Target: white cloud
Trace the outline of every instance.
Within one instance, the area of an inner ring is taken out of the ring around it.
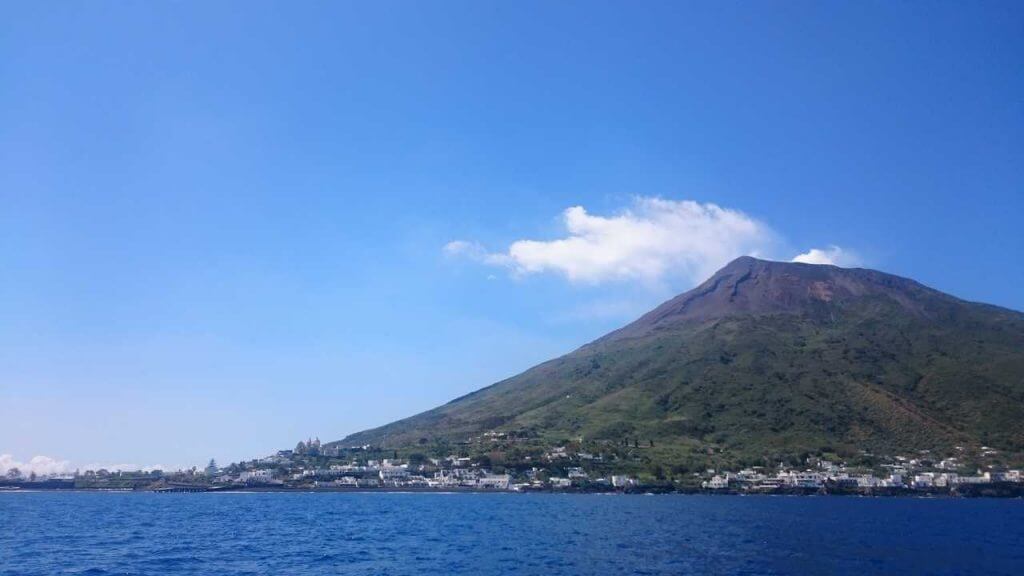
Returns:
[[[489,253],[480,243],[458,240],[448,243],[444,248],[445,255],[466,257],[490,265],[506,267],[516,276],[552,272],[562,275],[572,282],[594,284],[612,280],[637,280],[647,283],[656,283],[669,276],[679,275],[691,282],[702,280],[735,257],[743,255],[762,255],[772,249],[777,238],[768,226],[741,212],[706,203],[637,197],[630,207],[612,216],[592,215],[582,205],[569,208],[561,214],[567,235],[555,240],[517,240],[503,252]]]
[[[26,462],[18,461],[10,454],[0,454],[0,475],[6,475],[9,470],[16,468],[22,476],[27,477],[33,473],[39,476],[52,476],[73,473],[76,468],[83,471],[105,469],[109,471],[136,471],[169,470],[173,469],[158,464],[143,466],[129,463],[121,464],[109,464],[93,463],[82,466],[74,466],[69,460],[58,460],[47,456],[37,455]]]
[[[859,266],[861,262],[857,255],[849,251],[834,245],[832,245],[824,249],[813,248],[806,252],[798,255],[792,259],[792,262],[796,262],[812,264],[826,264],[847,267]]]
[[[487,264],[498,266],[504,266],[509,264],[508,258],[503,254],[496,254],[488,253],[485,247],[478,242],[472,242],[461,240],[456,240],[448,243],[443,247],[443,251],[446,256],[452,258],[466,258]]]
[[[785,244],[770,226],[738,210],[687,200],[677,201],[651,197],[635,197],[630,206],[610,216],[593,215],[582,206],[569,207],[561,215],[565,236],[551,240],[522,239],[512,242],[505,250],[492,252],[477,241],[453,240],[442,248],[448,258],[463,258],[491,266],[505,268],[515,277],[554,272],[575,284],[598,284],[610,281],[634,281],[661,291],[684,284],[691,286],[707,278],[734,258],[745,255],[767,259],[790,260]],[[857,266],[864,264],[855,252],[832,245],[824,249],[814,248],[792,258],[792,262]],[[599,306],[592,316],[601,316],[609,306]]]
[[[456,240],[448,243],[443,247],[444,254],[449,257],[467,257],[475,259],[479,259],[486,255],[486,251],[483,246],[476,242],[471,242],[460,240]]]
[[[72,471],[69,461],[63,460],[58,460],[45,456],[36,456],[27,462],[16,461],[12,454],[0,454],[0,474],[5,474],[11,469],[15,468],[19,470],[22,475],[27,476],[32,473],[39,475],[53,475],[66,473]]]

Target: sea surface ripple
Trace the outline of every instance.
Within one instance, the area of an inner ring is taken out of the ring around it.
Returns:
[[[192,494],[0,492],[0,575],[9,576],[54,575],[325,575],[520,574],[524,575],[629,574],[1024,574],[1024,500],[804,497],[672,496],[622,496],[531,494],[259,493]]]

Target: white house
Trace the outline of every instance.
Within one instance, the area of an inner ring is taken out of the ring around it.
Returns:
[[[508,489],[510,484],[511,476],[507,474],[501,475],[484,475],[477,480],[477,486],[481,488],[504,490]]]
[[[868,474],[864,474],[862,475],[857,475],[856,478],[857,486],[861,488],[871,488],[881,485],[880,479],[879,479],[872,475]]]
[[[263,483],[270,482],[273,478],[273,469],[258,469],[256,470],[249,470],[241,472],[239,479],[241,482],[248,483]]]
[[[716,475],[706,482],[706,488],[713,489],[727,489],[732,475],[727,473],[723,475]]]
[[[588,474],[580,467],[571,467],[567,469],[567,474],[570,479],[584,479],[588,477]]]
[[[808,471],[802,472],[790,472],[786,478],[786,482],[791,486],[802,488],[821,488],[824,478],[820,473]]]
[[[624,475],[613,475],[611,478],[612,486],[618,488],[622,488],[632,486],[636,482],[628,476]]]
[[[386,466],[381,467],[379,471],[379,476],[381,480],[395,480],[404,479],[409,476],[409,472],[407,466]]]
[[[935,484],[935,475],[932,473],[923,473],[914,476],[912,482],[912,487],[917,489],[926,488],[932,488]]]

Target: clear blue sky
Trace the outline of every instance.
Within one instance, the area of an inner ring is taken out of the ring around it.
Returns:
[[[72,462],[181,465],[258,456],[313,434],[329,441],[433,406],[577,347],[697,281],[709,267],[738,251],[788,259],[813,248],[840,247],[845,261],[909,276],[960,297],[1024,310],[1024,10],[1018,2],[491,3],[487,2],[277,3],[7,2],[0,28],[0,452],[22,462],[39,455]],[[573,206],[587,231],[573,230],[565,211]]]

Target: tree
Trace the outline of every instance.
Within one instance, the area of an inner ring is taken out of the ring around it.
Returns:
[[[21,474],[20,470],[16,467],[12,467],[7,471],[7,475],[9,479],[15,480],[20,478]]]

